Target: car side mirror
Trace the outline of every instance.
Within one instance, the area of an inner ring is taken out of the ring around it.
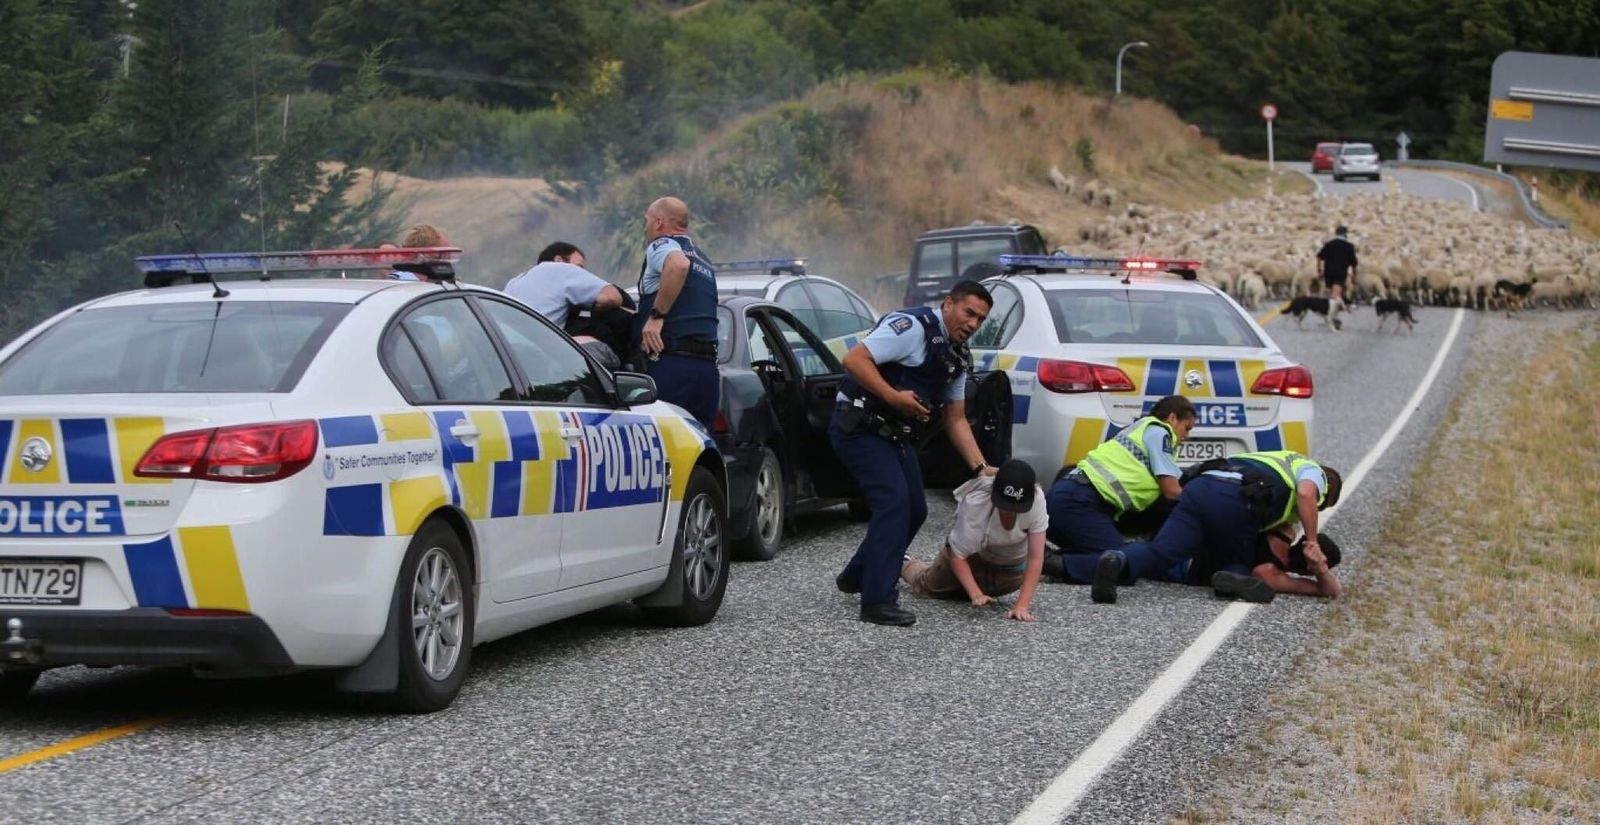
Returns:
[[[642,373],[621,371],[613,373],[617,396],[622,404],[628,406],[638,406],[652,403],[658,400],[658,390],[652,377]]]

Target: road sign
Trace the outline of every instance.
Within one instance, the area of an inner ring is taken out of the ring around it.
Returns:
[[[1600,172],[1600,59],[1510,51],[1501,54],[1493,63],[1483,157],[1486,162]]]
[[[1260,111],[1263,118],[1269,121],[1271,121],[1275,119],[1277,115],[1277,108],[1272,104],[1264,104]]]
[[[1396,136],[1395,140],[1399,148],[1397,160],[1404,161],[1408,160],[1408,147],[1411,141],[1408,135],[1403,131]]]

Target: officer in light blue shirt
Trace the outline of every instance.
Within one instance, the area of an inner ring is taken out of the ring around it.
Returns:
[[[648,359],[646,369],[656,383],[659,398],[684,408],[709,431],[712,427],[720,402],[720,376],[717,369],[717,288],[714,268],[688,234],[689,212],[682,199],[665,196],[653,202],[645,212],[646,258],[640,273],[638,314],[635,321],[636,344]]]
[[[914,436],[918,423],[940,417],[956,453],[978,474],[992,475],[965,416],[965,383],[971,364],[966,342],[987,317],[994,301],[984,285],[964,280],[951,289],[939,308],[917,307],[890,313],[843,358],[846,377],[841,384],[829,430],[830,443],[865,495],[871,515],[866,535],[835,582],[840,591],[860,594],[860,620],[876,624],[907,627],[915,622],[915,615],[898,604],[897,585],[905,552],[928,514]]]

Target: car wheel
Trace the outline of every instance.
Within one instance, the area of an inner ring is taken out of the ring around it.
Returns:
[[[1343,182],[1343,177],[1336,173],[1332,173],[1332,179],[1336,182]]]
[[[1381,180],[1381,175],[1376,175],[1376,174],[1372,176],[1372,181],[1377,182]]]
[[[848,503],[848,510],[850,519],[857,522],[866,522],[870,520],[871,514],[870,508],[867,502],[863,500],[853,500]]]
[[[773,559],[781,550],[785,520],[787,514],[784,478],[776,455],[769,448],[763,448],[762,462],[755,477],[754,506],[749,533],[737,542],[737,550],[742,558],[764,561]]]
[[[399,681],[391,700],[396,709],[419,714],[448,708],[458,694],[470,665],[474,622],[473,586],[466,553],[457,534],[441,521],[429,522],[415,535],[401,565],[394,600],[395,620],[403,631],[396,636],[399,649]]]
[[[720,607],[727,585],[729,549],[726,539],[726,498],[720,486],[707,469],[695,466],[685,492],[674,548],[674,568],[682,577],[682,597],[679,604],[662,606],[640,606],[647,618],[658,624],[673,626],[694,626],[710,622]]]
[[[43,672],[43,668],[20,668],[0,670],[0,704],[9,704],[20,700],[28,694]]]

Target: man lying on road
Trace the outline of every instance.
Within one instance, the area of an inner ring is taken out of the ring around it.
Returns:
[[[1306,537],[1317,537],[1317,512],[1337,504],[1343,482],[1337,472],[1290,450],[1239,454],[1228,458],[1221,467],[1204,471],[1185,486],[1174,512],[1151,541],[1134,543],[1100,553],[1093,570],[1091,596],[1096,603],[1115,603],[1118,585],[1144,578],[1166,578],[1175,566],[1191,561],[1206,550],[1219,570],[1260,570],[1258,557],[1259,534],[1275,531],[1298,520]],[[1303,547],[1307,561],[1321,566],[1327,562],[1316,538],[1308,538]]]

